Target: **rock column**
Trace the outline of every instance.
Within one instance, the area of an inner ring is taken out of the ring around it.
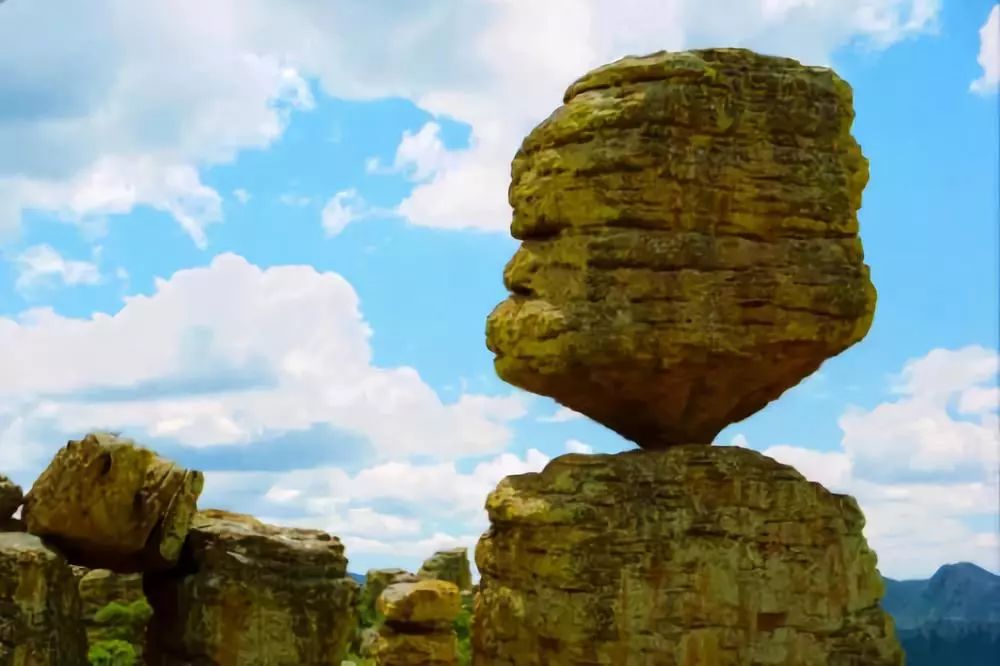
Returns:
[[[378,599],[378,609],[385,619],[381,627],[376,652],[376,663],[380,666],[458,666],[457,638],[452,626],[460,610],[460,594],[457,586],[449,582],[434,580],[424,580],[413,583],[398,583],[388,586]]]

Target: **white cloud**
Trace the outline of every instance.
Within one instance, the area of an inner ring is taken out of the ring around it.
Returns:
[[[967,519],[985,516],[996,517],[1000,477],[1000,433],[996,418],[996,393],[997,353],[975,346],[954,350],[936,349],[921,358],[907,362],[893,390],[902,397],[867,410],[853,408],[839,421],[843,432],[842,448],[835,451],[819,451],[783,444],[763,449],[764,454],[797,468],[807,478],[856,497],[866,517],[865,536],[878,554],[881,572],[894,578],[926,577],[944,562],[971,561],[993,570],[1000,569],[993,536],[970,528]],[[733,445],[750,446],[745,437],[736,435]],[[975,418],[961,418],[948,407],[958,404],[958,412]]]
[[[242,188],[236,188],[232,193],[235,199],[241,204],[245,204],[249,201],[251,197],[250,193],[246,190]]]
[[[289,193],[279,196],[279,201],[286,206],[295,207],[306,207],[311,201],[311,197]]]
[[[15,283],[16,288],[23,291],[42,285],[54,280],[66,285],[93,285],[101,282],[101,273],[96,263],[87,261],[66,259],[54,248],[45,243],[28,247],[15,258],[14,263],[18,276]]]
[[[538,420],[542,422],[558,423],[576,420],[584,418],[583,415],[564,406],[560,406],[551,416],[540,417]]]
[[[367,215],[368,210],[362,197],[353,188],[337,193],[327,201],[321,213],[321,220],[322,226],[328,236],[333,236],[340,233],[351,223],[363,218]]]
[[[585,443],[575,439],[570,439],[566,441],[565,446],[567,452],[574,453],[589,454],[593,453],[593,447]]]
[[[977,60],[982,69],[982,75],[970,84],[970,90],[975,93],[983,95],[995,92],[1000,84],[1000,5],[995,4],[992,9],[986,21],[979,31],[980,41],[980,49]]]
[[[383,174],[394,173],[403,173],[415,181],[424,181],[448,166],[451,156],[440,138],[440,124],[433,122],[427,122],[416,132],[404,131],[391,166],[383,166],[377,158],[369,158],[366,162],[366,172],[371,173]]]
[[[29,309],[16,318],[0,318],[0,402],[25,405],[8,418],[53,423],[61,432],[80,433],[97,427],[124,431],[138,438],[160,435],[189,446],[246,445],[268,435],[323,426],[364,437],[381,457],[486,455],[502,450],[512,437],[508,423],[525,415],[524,399],[515,393],[504,397],[465,394],[448,404],[409,367],[380,368],[371,364],[370,331],[361,315],[356,292],[341,276],[304,266],[282,266],[262,270],[236,255],[224,253],[206,267],[179,271],[167,280],[157,279],[153,295],[130,297],[115,315],[97,314],[88,319],[63,317],[46,308]]]
[[[415,225],[504,231],[510,221],[506,193],[511,158],[524,134],[556,107],[567,84],[590,68],[628,53],[721,44],[746,46],[824,64],[835,49],[856,40],[879,49],[934,28],[939,0],[728,0],[724,8],[697,0],[659,0],[511,2],[488,0],[401,7],[399,3],[273,3],[262,0],[218,0],[208,5],[190,0],[139,5],[119,0],[94,0],[81,7],[62,7],[58,22],[37,2],[6,3],[0,36],[0,229],[15,229],[25,208],[39,208],[84,224],[91,216],[126,212],[148,204],[173,215],[200,247],[207,245],[206,226],[221,219],[218,193],[202,182],[197,169],[231,160],[242,149],[267,147],[284,132],[291,110],[313,108],[314,102],[306,77],[314,77],[328,95],[350,99],[405,97],[433,114],[466,123],[472,128],[469,148],[442,152],[429,134],[405,136],[398,152],[413,159],[414,174],[426,178],[397,209]]]

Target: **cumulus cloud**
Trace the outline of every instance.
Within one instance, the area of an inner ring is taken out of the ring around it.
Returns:
[[[797,468],[807,478],[856,497],[866,516],[865,536],[878,553],[882,572],[897,578],[929,576],[942,562],[971,561],[993,570],[999,570],[994,534],[970,528],[970,519],[997,516],[1000,475],[1000,430],[997,426],[997,353],[975,345],[957,350],[936,349],[907,363],[891,388],[900,398],[868,409],[852,408],[840,419],[843,440],[838,451],[818,451],[790,445],[777,445],[761,450],[764,454]],[[745,436],[736,435],[733,445],[750,446]]]
[[[363,218],[369,213],[363,198],[353,189],[348,189],[337,193],[327,201],[321,213],[321,224],[327,236],[335,236],[342,232],[349,224]]]
[[[379,367],[371,364],[370,329],[361,315],[357,294],[343,277],[304,266],[281,266],[262,270],[236,255],[223,253],[205,267],[179,271],[168,279],[157,279],[153,294],[128,297],[119,312],[82,318],[64,317],[47,308],[30,309],[13,318],[0,318],[0,404],[15,406],[0,414],[0,435],[7,446],[28,447],[31,443],[9,444],[31,425],[46,422],[60,432],[77,434],[97,427],[123,431],[139,438],[168,438],[185,446],[248,445],[264,436],[324,426],[355,435],[370,443],[379,458],[435,457],[490,454],[504,449],[512,436],[508,424],[526,414],[522,397],[465,394],[447,404],[411,367]]]
[[[567,422],[584,418],[585,417],[581,414],[564,406],[560,406],[552,415],[541,417],[538,420],[542,422],[557,423]]]
[[[262,0],[218,0],[208,5],[189,0],[138,5],[120,0],[94,0],[83,5],[61,7],[59,22],[39,2],[4,3],[0,34],[0,230],[13,230],[26,208],[44,209],[81,224],[94,215],[124,213],[144,204],[172,214],[199,246],[207,246],[206,226],[222,219],[218,193],[200,180],[199,168],[232,160],[242,149],[266,147],[282,134],[293,110],[314,107],[309,78],[329,95],[350,100],[405,97],[433,115],[463,122],[472,128],[469,147],[453,151],[440,150],[432,125],[402,139],[396,155],[420,184],[397,208],[414,225],[505,230],[510,220],[505,194],[511,158],[524,133],[556,107],[566,86],[587,69],[628,53],[721,44],[748,46],[822,65],[836,48],[856,40],[879,49],[934,28],[939,0],[728,0],[723,7],[695,0],[660,0],[511,2],[488,0],[400,7],[400,3],[273,3]]]
[[[589,454],[593,453],[593,447],[585,443],[575,439],[566,440],[565,447],[567,452],[572,453]]]
[[[17,274],[15,286],[19,291],[25,291],[54,281],[66,285],[93,285],[101,282],[101,273],[96,263],[89,261],[65,259],[55,248],[47,244],[39,244],[27,248],[15,258],[14,263]]]
[[[1000,84],[1000,5],[994,5],[986,21],[979,31],[980,43],[980,49],[977,60],[982,70],[982,75],[970,84],[970,90],[975,93],[983,95],[995,92]]]

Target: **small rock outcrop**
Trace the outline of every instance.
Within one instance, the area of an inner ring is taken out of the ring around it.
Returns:
[[[513,161],[509,198],[513,210],[512,235],[523,242],[503,273],[510,295],[487,319],[487,339],[499,377],[516,386],[551,397],[648,449],[687,444],[709,444],[723,427],[752,415],[865,335],[872,322],[876,297],[863,256],[856,215],[868,177],[868,164],[850,131],[853,115],[851,88],[832,71],[741,49],[712,49],[626,58],[590,72],[568,87],[564,104],[528,135]]]
[[[423,578],[447,581],[456,585],[461,592],[471,590],[472,586],[471,571],[467,547],[457,548],[439,551],[435,553],[423,563],[417,575]]]
[[[692,445],[659,452],[632,451],[615,455],[564,455],[550,462],[541,473],[512,476],[502,481],[486,502],[492,526],[478,544],[476,560],[481,576],[474,634],[476,665],[654,664],[662,666],[778,665],[901,666],[902,658],[890,617],[878,606],[884,587],[862,533],[864,518],[852,497],[833,494],[792,469],[759,453],[741,448]]]
[[[265,666],[340,665],[355,629],[359,585],[346,575],[347,562],[341,542],[323,531],[269,526],[249,516],[210,509],[195,514],[177,570],[147,574],[144,578],[144,591],[155,612],[147,633],[147,660],[150,666],[213,665]]]
[[[398,582],[415,582],[419,580],[417,576],[405,570],[397,568],[370,569],[366,575],[364,584],[362,588],[358,610],[362,623],[366,626],[372,626],[378,619],[377,601],[380,595],[389,585]]]
[[[379,666],[456,666],[458,662],[458,647],[453,625],[461,606],[459,587],[450,582],[438,580],[423,580],[412,583],[396,583],[388,586],[378,598],[378,609],[385,619],[381,627],[376,653],[376,660]]]
[[[21,505],[23,500],[22,488],[0,473],[0,521],[4,521],[10,519]]]
[[[24,499],[22,516],[30,533],[43,537],[60,549],[72,563],[92,568],[105,568],[125,573],[169,568],[176,563],[203,485],[203,474],[186,470],[127,439],[104,433],[92,433],[77,441],[71,441],[59,451],[34,484]]]
[[[35,536],[17,532],[0,532],[0,666],[85,666],[87,662],[87,643],[80,618],[81,606],[75,578],[65,559]]]

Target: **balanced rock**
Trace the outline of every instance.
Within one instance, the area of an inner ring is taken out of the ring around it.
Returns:
[[[416,575],[399,568],[370,569],[366,575],[364,584],[362,588],[358,610],[362,623],[368,626],[373,625],[378,618],[377,601],[382,592],[391,584],[398,582],[415,582],[419,580]]]
[[[381,666],[455,666],[458,662],[457,636],[454,631],[453,624],[461,608],[460,592],[457,586],[450,582],[438,580],[422,580],[417,582],[390,584],[378,598],[378,610],[384,617],[376,650],[376,661]]]
[[[541,473],[506,477],[486,501],[491,527],[477,545],[476,560],[481,576],[473,634],[474,663],[486,666],[579,665],[734,666],[827,664],[835,666],[902,666],[903,660],[890,617],[879,607],[884,586],[862,532],[864,518],[854,500],[806,480],[796,470],[748,449],[690,444],[661,452],[632,451],[615,455],[563,455],[550,462]]]
[[[851,88],[831,70],[740,49],[714,49],[626,58],[590,72],[569,87],[563,105],[528,135],[513,161],[509,199],[513,209],[512,235],[523,242],[505,270],[504,281],[511,294],[487,319],[487,339],[499,377],[517,386],[552,398],[651,450],[682,444],[708,444],[727,425],[750,416],[864,336],[872,323],[876,295],[863,256],[856,215],[868,177],[868,164],[850,131],[853,115]]]
[[[287,666],[303,664],[339,666],[355,628],[359,585],[346,575],[347,564],[342,543],[337,538],[318,530],[276,527],[242,514],[211,510],[196,513],[177,570],[151,573],[144,576],[144,590],[155,612],[147,633],[147,659],[150,666],[212,665]]]
[[[422,578],[441,580],[453,583],[462,591],[466,591],[472,589],[471,571],[467,548],[460,547],[452,549],[438,551],[424,562],[418,572],[418,576]]]
[[[105,568],[125,573],[167,568],[176,563],[203,485],[203,475],[199,472],[186,470],[127,439],[104,433],[93,433],[78,441],[71,441],[60,450],[38,478],[25,498],[22,513],[29,532],[44,537],[58,547],[72,563],[92,568]]]
[[[0,473],[0,521],[9,520],[22,504],[23,498],[22,488]]]
[[[80,601],[73,574],[64,557],[47,546],[37,537],[26,533],[9,532],[0,534],[0,666],[85,666],[87,662],[87,644],[80,618]]]

